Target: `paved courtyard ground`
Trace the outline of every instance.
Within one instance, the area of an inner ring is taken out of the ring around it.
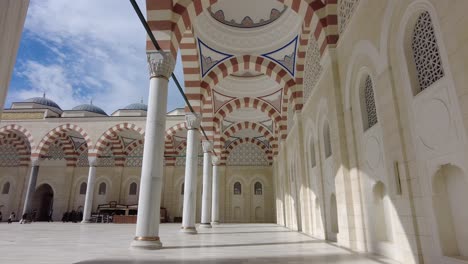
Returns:
[[[42,223],[23,225],[16,223],[9,225],[1,223],[0,228],[0,264],[17,264],[38,263],[51,264],[58,263],[115,264],[186,263],[190,264],[199,263],[221,263],[225,264],[244,263],[332,263],[349,264],[394,263],[377,257],[356,254],[336,246],[287,229],[273,224],[227,224],[211,229],[199,229],[199,235],[189,235],[179,233],[180,224],[161,224],[161,239],[164,249],[154,251],[130,249],[129,246],[135,230],[135,225],[103,224]]]

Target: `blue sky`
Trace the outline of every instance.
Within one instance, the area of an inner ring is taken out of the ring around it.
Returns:
[[[145,32],[132,7],[128,0],[82,0],[78,1],[58,0],[31,0],[7,98],[6,107],[10,107],[11,103],[33,97],[41,96],[45,92],[47,97],[58,103],[62,109],[70,109],[77,105],[90,102],[102,108],[109,114],[118,109],[142,99],[147,103],[149,80],[145,52]],[[168,110],[184,106],[184,102],[172,80],[169,89]],[[177,62],[175,72],[181,84],[184,84],[182,66],[179,56]],[[145,0],[138,0],[140,8],[145,12]]]

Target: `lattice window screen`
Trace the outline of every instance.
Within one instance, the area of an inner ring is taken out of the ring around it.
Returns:
[[[48,158],[46,159],[58,160],[63,159],[65,158],[65,154],[60,143],[56,142],[54,144],[49,147],[48,151],[45,156]]]
[[[9,144],[4,144],[0,145],[0,167],[15,167],[20,165],[20,161],[19,156],[16,149],[13,145]]]
[[[320,63],[321,56],[319,47],[314,35],[315,34],[311,34],[309,41],[309,45],[306,53],[305,64],[304,80],[303,84],[304,96],[304,104],[311,94],[313,89],[317,83],[322,71],[322,67]]]
[[[364,84],[364,97],[367,119],[367,125],[365,129],[371,128],[373,126],[378,122],[376,109],[375,100],[373,89],[373,84],[371,79],[369,75],[367,77]]]
[[[130,167],[141,167],[143,158],[144,145],[140,145],[133,150],[126,159],[125,164],[125,166]]]
[[[102,156],[98,158],[97,165],[99,167],[114,167],[115,165],[113,154],[111,147],[111,145],[108,145],[101,155]]]
[[[419,91],[426,89],[438,80],[444,77],[444,72],[437,42],[432,21],[429,12],[423,12],[418,18],[414,28],[411,45],[416,69],[419,87]]]
[[[267,157],[263,151],[257,145],[250,143],[244,143],[234,148],[231,152],[227,159],[227,165],[236,166],[268,166],[270,163]]]
[[[88,152],[85,148],[79,155],[77,163],[77,167],[87,167],[89,166],[88,157]]]
[[[357,6],[359,1],[360,0],[339,0],[338,3],[338,22],[339,34],[341,35],[344,31]]]

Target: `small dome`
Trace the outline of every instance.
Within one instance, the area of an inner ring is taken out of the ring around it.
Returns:
[[[132,104],[131,104],[123,108],[125,110],[138,110],[147,111],[148,106],[146,104],[142,103],[134,103]]]
[[[83,105],[79,105],[73,108],[72,110],[79,111],[86,111],[95,113],[105,115],[107,116],[106,112],[100,108],[94,105],[90,104],[81,104]]]
[[[61,110],[61,108],[53,101],[49,99],[44,97],[36,97],[30,98],[24,101],[25,102],[30,103],[34,103],[39,104],[44,106],[53,107],[57,108]]]

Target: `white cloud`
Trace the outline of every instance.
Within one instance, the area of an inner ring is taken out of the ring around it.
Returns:
[[[117,109],[144,98],[146,103],[148,92],[148,75],[145,52],[145,46],[146,34],[129,1],[123,0],[85,0],[75,1],[53,0],[33,0],[30,5],[25,25],[25,29],[28,35],[47,46],[55,56],[48,60],[40,61],[29,59],[19,62],[21,70],[16,69],[16,74],[26,79],[30,86],[21,88],[10,92],[12,98],[19,99],[24,99],[38,95],[45,91],[50,99],[56,100],[63,109],[69,109],[79,104],[88,102],[92,98],[94,103],[110,114]],[[177,95],[176,87],[170,88],[168,108],[184,105],[181,97]],[[183,85],[181,64],[179,60],[175,73]],[[141,10],[145,13],[145,4],[143,0],[138,0]]]

